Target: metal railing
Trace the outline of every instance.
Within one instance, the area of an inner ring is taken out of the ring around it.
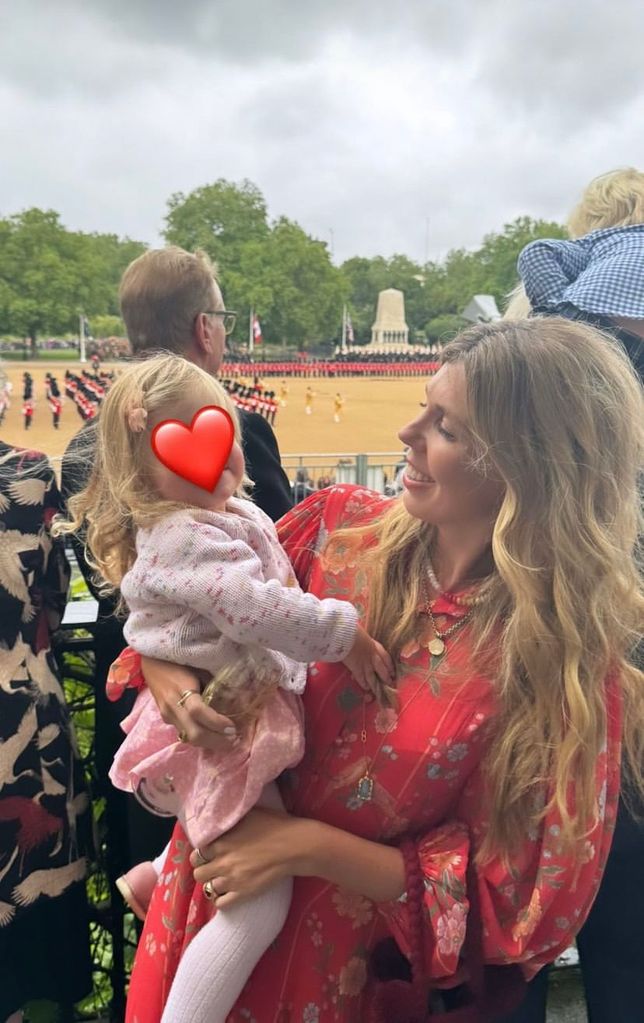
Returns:
[[[300,481],[303,472],[307,473],[314,489],[318,489],[318,481],[326,480],[325,486],[331,483],[349,483],[367,487],[382,493],[388,493],[398,471],[404,462],[404,456],[401,451],[393,452],[370,452],[364,453],[346,452],[281,454],[282,465],[292,486]],[[62,455],[48,457],[59,476],[61,471]]]
[[[296,500],[301,499],[300,491],[304,489],[313,490],[335,483],[347,483],[356,484],[383,493],[394,493],[396,475],[404,460],[403,455],[399,452],[388,452],[352,453],[353,452],[282,454],[282,465],[294,490]]]
[[[110,741],[105,732],[103,678],[97,680],[97,666],[102,653],[114,647],[114,634],[118,628],[112,620],[97,621],[97,601],[90,599],[72,547],[68,541],[66,553],[72,572],[71,594],[77,593],[80,598],[68,601],[63,621],[52,637],[52,649],[63,683],[66,700],[74,726],[79,751],[92,803],[95,841],[89,864],[87,885],[90,919],[90,940],[93,963],[94,991],[75,1010],[73,1019],[122,1023],[125,1011],[126,987],[137,938],[137,925],[116,889],[115,880],[122,873],[127,854],[123,831],[121,795],[111,784],[100,767],[97,749]],[[72,1023],[72,1016],[60,1011],[50,1019]]]

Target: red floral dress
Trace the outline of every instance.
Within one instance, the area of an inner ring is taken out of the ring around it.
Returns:
[[[307,751],[301,764],[284,778],[281,791],[292,814],[318,819],[376,842],[394,842],[400,835],[415,834],[425,879],[425,920],[434,937],[428,970],[438,979],[456,973],[467,920],[466,868],[486,830],[481,766],[496,705],[493,687],[469,661],[467,627],[448,645],[449,679],[433,668],[422,636],[402,653],[400,668],[398,710],[384,710],[365,702],[342,664],[313,664],[304,697]],[[279,938],[260,960],[227,1023],[351,1023],[368,1018],[373,986],[366,969],[369,952],[381,938],[393,935],[404,953],[409,951],[409,920],[405,900],[382,905],[314,877],[295,879],[291,911]],[[582,857],[571,858],[561,850],[559,820],[553,812],[536,832],[527,835],[509,870],[498,859],[477,870],[486,963],[521,962],[529,975],[565,949],[584,921],[597,890],[610,845],[618,795],[620,746],[618,695],[607,686],[610,709],[605,749],[597,764],[598,823],[588,837]],[[158,1023],[182,951],[213,911],[192,877],[187,840],[177,825],[163,874],[155,892],[136,956],[127,1009],[127,1023]],[[330,531],[379,518],[389,505],[380,496],[356,487],[338,486],[311,496],[282,519],[278,532],[303,588],[317,595],[351,600],[363,615],[367,598],[367,581],[348,546],[322,566],[319,554]],[[465,612],[463,606],[441,597],[434,610],[444,628]],[[368,765],[375,784],[369,801],[358,798],[358,782]],[[366,706],[366,745],[360,740]]]

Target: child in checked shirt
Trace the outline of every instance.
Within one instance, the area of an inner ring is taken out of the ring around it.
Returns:
[[[131,714],[122,722],[126,735],[109,774],[115,786],[134,793],[152,812],[178,817],[194,849],[208,844],[234,826],[254,805],[283,808],[275,779],[303,756],[303,721],[299,696],[305,687],[308,661],[343,661],[362,685],[377,674],[384,684],[391,681],[393,669],[386,651],[359,626],[355,608],[345,600],[321,599],[300,590],[271,520],[245,496],[245,468],[235,407],[216,380],[193,364],[173,355],[162,355],[128,366],[110,390],[99,415],[97,456],[88,488],[70,502],[74,520],[65,530],[85,522],[91,560],[111,588],[119,588],[129,614],[123,633],[136,653],[193,667],[207,683],[202,693],[185,693],[183,699],[206,699],[215,710],[236,722],[238,738],[224,754],[190,745],[162,717],[150,691],[142,684]],[[162,1021],[223,1022],[259,958],[281,930],[290,906],[292,880],[286,879],[252,900],[220,909],[198,935],[199,954],[184,954]],[[202,408],[223,408],[231,418],[236,436],[220,477],[211,492],[172,471],[155,456],[150,440],[153,427],[170,419],[190,425]],[[150,888],[165,859],[163,853],[154,864],[141,864],[122,879],[121,889],[133,908],[142,915]],[[118,680],[112,679],[107,688],[119,692]],[[197,970],[201,994],[195,998]]]

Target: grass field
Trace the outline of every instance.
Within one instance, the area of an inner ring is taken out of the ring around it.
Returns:
[[[25,368],[42,366],[45,372],[49,369],[54,372],[54,367],[47,364],[52,363],[65,363],[70,366],[75,358],[77,360],[77,349],[38,349],[38,356],[36,361],[27,360],[23,362],[22,350],[7,352],[0,352],[0,357],[7,362],[12,362],[24,364]]]
[[[383,379],[348,378],[331,379],[288,379],[287,407],[279,409],[274,426],[282,454],[400,452],[403,447],[397,437],[397,430],[417,414],[419,401],[423,400],[423,378]],[[0,436],[6,442],[43,451],[55,460],[61,456],[68,442],[82,424],[74,403],[65,399],[59,431],[53,430],[51,413],[45,397],[45,373],[54,372],[61,389],[66,368],[80,370],[79,362],[60,362],[54,367],[41,362],[5,361],[3,366],[13,384],[12,404],[0,429]],[[27,369],[34,379],[35,410],[30,430],[24,431],[22,415],[22,374]],[[337,391],[346,399],[341,422],[337,425],[333,419],[333,399]],[[304,394],[309,381],[315,393],[312,416],[304,414]],[[265,381],[265,386],[279,392],[280,379],[270,378]]]

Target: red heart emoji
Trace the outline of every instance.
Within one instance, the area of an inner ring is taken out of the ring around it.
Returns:
[[[234,439],[234,425],[230,414],[219,406],[204,406],[195,414],[189,427],[180,420],[164,420],[153,429],[151,440],[153,452],[161,463],[176,474],[208,492],[214,491],[228,460]]]

